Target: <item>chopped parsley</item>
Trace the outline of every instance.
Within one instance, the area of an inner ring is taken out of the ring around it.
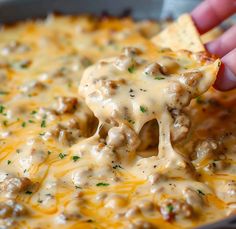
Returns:
[[[159,76],[158,76],[154,78],[157,80],[162,80],[166,78]]]
[[[32,120],[28,120],[29,123],[34,123],[34,121]]]
[[[76,156],[73,156],[71,157],[74,162],[76,162],[79,158],[80,160],[80,157],[75,155]]]
[[[7,126],[8,125],[8,121],[6,120],[4,120],[3,123],[4,126]]]
[[[26,127],[26,122],[22,122],[21,126],[24,127]]]
[[[197,188],[197,192],[202,195],[205,195],[205,193],[198,189]]]
[[[143,113],[147,112],[148,109],[146,107],[142,106],[140,106],[140,111]]]
[[[75,186],[76,189],[83,189],[79,186]]]
[[[42,128],[45,128],[46,126],[46,120],[42,120],[41,125]]]
[[[37,113],[37,112],[38,111],[34,110],[30,113],[33,115]]]
[[[10,93],[5,91],[0,91],[0,95],[6,95]]]
[[[11,160],[8,160],[7,163],[8,165],[11,164]]]
[[[158,75],[160,76],[157,76],[153,79],[158,80],[164,80],[165,78],[165,77]],[[148,72],[145,72],[146,77],[147,76],[150,76]]]
[[[203,104],[204,102],[204,101],[199,95],[196,99],[196,102],[199,104]]]
[[[6,108],[2,105],[0,105],[0,113],[3,113],[5,109]]]
[[[62,159],[66,157],[67,155],[63,153],[60,153],[59,155],[60,159]]]
[[[52,152],[50,151],[49,151],[47,152],[49,156]]]
[[[132,66],[128,68],[129,73],[134,73],[135,69],[135,68],[136,67]]]
[[[31,193],[33,192],[28,190],[24,193],[29,195],[33,194]]]
[[[109,186],[109,184],[107,183],[99,182],[101,183],[97,183],[96,186],[100,187],[101,186]]]
[[[174,208],[172,204],[168,204],[166,208],[168,209],[166,210],[170,213],[173,212]]]

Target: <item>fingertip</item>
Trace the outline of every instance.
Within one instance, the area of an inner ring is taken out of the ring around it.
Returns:
[[[224,91],[230,90],[236,88],[236,67],[235,63],[236,57],[236,48],[235,48],[221,59],[222,60],[222,64],[219,71],[217,78],[215,82],[214,87],[219,90]]]
[[[236,75],[228,66],[223,63],[222,64],[220,70],[219,70],[217,78],[213,86],[218,90],[223,91],[227,91],[236,88]]]
[[[205,13],[208,11],[209,11],[209,4],[207,2],[203,2],[195,8],[190,14],[195,25],[199,33],[201,34],[205,33],[208,29],[209,26],[206,26],[206,21],[210,21],[207,19],[208,20],[203,20],[203,15],[209,15]]]
[[[236,0],[220,0],[222,1],[216,0],[206,0],[208,1],[203,1],[191,12],[191,16],[199,32],[202,34],[208,31],[214,27],[219,24],[225,19],[236,12]]]
[[[208,51],[209,52],[216,55],[220,57],[224,56],[236,47],[236,38],[235,40],[236,34],[236,25],[233,26],[225,32],[218,38],[217,39],[206,44],[205,46]],[[233,60],[233,57],[232,58]]]
[[[219,51],[221,50],[221,47],[218,47],[222,44],[221,43],[214,41],[212,42],[206,43],[205,46],[206,50],[210,53],[220,56],[221,56],[223,55],[219,55]]]

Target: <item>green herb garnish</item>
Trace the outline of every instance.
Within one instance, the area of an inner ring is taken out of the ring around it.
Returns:
[[[174,208],[173,205],[169,204],[170,205],[166,205],[168,206],[166,207],[168,212],[170,213],[173,212]]]
[[[0,105],[0,113],[3,113],[5,109],[6,108],[2,105]]]
[[[65,158],[67,155],[63,153],[60,153],[59,156],[61,159]]]
[[[21,126],[24,127],[26,127],[26,122],[22,122]]]
[[[26,191],[25,194],[31,195],[32,193],[32,191]]]
[[[41,125],[42,128],[45,128],[46,126],[46,120],[42,120]]]
[[[166,78],[159,76],[158,76],[154,78],[157,80],[162,80]]]
[[[74,162],[75,162],[79,159],[81,158],[78,156],[73,156],[71,157]]]
[[[140,111],[143,113],[147,112],[148,109],[146,107],[142,106],[140,106]]]
[[[128,68],[129,73],[134,73],[135,69],[135,68],[136,67],[132,66]]]
[[[100,187],[101,186],[109,186],[109,184],[107,183],[99,182],[101,183],[97,183],[96,186]]]
[[[0,91],[0,95],[6,95],[10,93],[5,91]]]
[[[199,104],[203,104],[204,102],[204,100],[199,96],[197,97],[196,98],[196,102]]]

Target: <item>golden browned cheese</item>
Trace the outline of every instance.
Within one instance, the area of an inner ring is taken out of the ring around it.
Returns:
[[[3,27],[0,32],[0,228],[68,228],[72,229],[81,228],[190,228],[220,219],[236,212],[236,159],[235,155],[236,129],[236,98],[235,91],[220,93],[211,88],[207,93],[192,100],[188,107],[183,106],[175,107],[178,102],[171,100],[176,99],[175,92],[187,104],[190,100],[181,94],[179,86],[169,87],[168,116],[172,121],[170,131],[174,152],[182,152],[174,155],[176,160],[184,158],[187,163],[186,169],[178,172],[173,161],[168,165],[168,172],[162,173],[157,163],[158,143],[158,129],[164,128],[154,120],[160,114],[154,104],[162,104],[162,93],[157,91],[172,85],[174,80],[188,85],[188,89],[193,88],[191,98],[204,92],[210,84],[206,72],[208,57],[184,51],[173,53],[169,50],[157,49],[146,40],[158,32],[161,26],[156,22],[148,21],[134,22],[129,18],[118,19],[106,18],[100,19],[83,16],[49,16],[46,20],[28,21],[8,27]],[[147,54],[138,54],[136,49],[125,49],[122,59],[114,60],[114,56],[119,56],[125,47],[135,47]],[[129,63],[128,55],[136,55],[137,66]],[[100,97],[101,108],[90,99]],[[98,69],[90,68],[84,72],[89,66],[105,58],[96,65]],[[100,79],[89,78],[92,71]],[[158,59],[160,66],[152,65],[154,59]],[[115,80],[111,80],[119,71],[123,71]],[[116,99],[114,104],[108,99],[112,96]],[[121,112],[114,112],[114,119],[109,119],[115,109]],[[93,85],[100,95],[93,94]],[[148,88],[154,90],[146,96]],[[89,90],[85,90],[87,80]],[[106,106],[106,113],[101,107]],[[122,120],[119,126],[117,120]],[[139,81],[134,78],[140,76]],[[113,108],[117,103],[121,105]],[[83,79],[80,83],[83,72]]]

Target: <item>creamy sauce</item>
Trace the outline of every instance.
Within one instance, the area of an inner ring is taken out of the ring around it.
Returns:
[[[193,167],[190,161],[179,152],[173,148],[171,141],[171,129],[173,129],[174,121],[171,115],[171,112],[181,113],[183,108],[190,103],[191,99],[206,91],[214,81],[219,64],[219,60],[213,60],[203,66],[203,62],[198,63],[195,55],[185,51],[177,53],[173,53],[169,51],[160,52],[150,56],[143,54],[140,49],[130,47],[124,49],[124,53],[115,58],[111,58],[102,60],[97,64],[88,68],[85,72],[81,81],[79,91],[84,98],[86,103],[100,121],[101,125],[108,123],[113,126],[127,125],[135,131],[138,136],[144,124],[152,120],[157,119],[159,126],[159,144],[158,155],[147,159],[142,159],[137,162],[135,175],[142,176],[143,175],[147,176],[154,172],[166,173],[170,176],[179,177],[189,177],[193,176]],[[140,168],[145,173],[140,175]],[[117,138],[119,138],[119,132],[117,132]],[[132,148],[133,152],[137,149]]]
[[[174,52],[156,47],[147,40],[159,32],[161,24],[149,21],[135,22],[128,18],[120,19],[98,19],[90,17],[50,16],[44,20],[22,22],[10,27],[3,27],[0,32],[0,212],[0,228],[7,228],[161,228],[190,228],[225,217],[235,212],[236,194],[236,176],[235,155],[236,127],[235,92],[220,93],[211,89],[200,97],[213,83],[215,72],[218,68],[218,61],[204,54],[194,54],[186,51]]]

